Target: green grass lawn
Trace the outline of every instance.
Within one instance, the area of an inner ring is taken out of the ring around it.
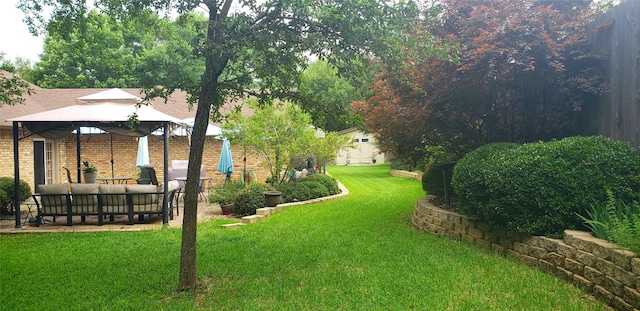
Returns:
[[[176,293],[179,264],[181,230],[173,228],[140,232],[67,233],[3,235],[0,239],[0,310],[364,310],[602,310],[602,304],[585,297],[582,291],[555,278],[478,247],[414,230],[408,222],[416,200],[423,195],[419,181],[390,177],[388,165],[355,167],[333,167],[328,170],[352,192],[349,196],[320,203],[290,207],[258,223],[231,229],[220,229],[221,221],[201,223],[198,229],[198,274],[204,285],[197,293]]]

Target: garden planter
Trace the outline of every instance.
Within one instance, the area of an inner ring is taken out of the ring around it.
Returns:
[[[233,214],[233,208],[234,204],[232,203],[230,204],[221,204],[220,206],[222,210],[222,214],[225,215],[229,215]]]
[[[279,202],[279,199],[282,193],[278,191],[266,191],[264,192],[266,205],[268,207],[276,207]]]
[[[97,172],[84,172],[83,175],[85,184],[86,183],[96,183]]]

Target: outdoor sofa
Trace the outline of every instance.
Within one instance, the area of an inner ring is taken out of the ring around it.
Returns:
[[[141,222],[145,215],[163,215],[164,189],[163,185],[115,184],[99,184],[95,183],[89,184],[73,183],[71,184],[60,184],[38,185],[38,192],[32,195],[37,207],[37,220],[36,224],[38,227],[45,216],[52,216],[55,222],[55,216],[66,217],[68,226],[73,225],[73,216],[80,216],[83,223],[87,216],[98,216],[98,225],[102,225],[105,218],[109,215],[109,219],[112,223],[116,215],[128,215],[128,224],[134,224],[134,216],[138,215]],[[179,183],[171,180],[168,184],[169,191],[167,195],[169,217],[173,220],[173,210],[179,189]]]

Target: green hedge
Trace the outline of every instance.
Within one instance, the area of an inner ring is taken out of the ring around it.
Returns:
[[[10,208],[14,198],[14,178],[10,177],[0,177],[0,212],[4,214],[10,212]],[[20,180],[20,202],[24,202],[30,198],[32,193],[30,187],[24,180]]]
[[[577,214],[584,214],[586,209],[592,204],[607,201],[607,189],[617,198],[624,200],[632,200],[634,193],[640,192],[640,152],[629,144],[602,137],[572,137],[557,141],[526,144],[517,147],[501,144],[482,147],[470,153],[457,163],[455,168],[452,182],[457,196],[459,211],[463,214],[481,219],[500,227],[528,234],[542,235],[559,233],[566,229],[579,228],[583,226]]]

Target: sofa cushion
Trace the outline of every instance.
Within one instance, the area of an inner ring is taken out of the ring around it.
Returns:
[[[127,185],[126,188],[127,192],[135,195],[131,196],[133,205],[144,204],[149,204],[157,202],[157,194],[148,194],[151,193],[155,193],[158,191],[156,185]],[[136,194],[138,193],[145,193],[143,194]]]
[[[47,195],[50,194],[62,194],[58,196],[42,196],[41,201],[43,208],[56,207],[66,207],[67,203],[66,195],[68,192],[68,184],[50,184],[46,185],[42,184],[37,186],[39,193]]]
[[[68,188],[67,184],[48,184],[46,185],[42,184],[37,187],[39,193],[44,194],[67,194],[68,192]]]
[[[80,207],[84,206],[97,206],[98,202],[97,197],[98,192],[99,194],[99,184],[88,184],[74,183],[70,185],[72,197],[73,204],[74,208],[78,207],[78,212],[86,211]],[[86,195],[88,194],[96,194],[94,195]]]
[[[126,199],[125,197],[126,189],[125,185],[115,184],[100,184],[99,189],[101,194],[109,194],[102,196],[102,204],[107,207],[104,211],[109,211],[114,209],[107,208],[113,206],[122,207],[116,210],[123,210],[125,206]],[[120,195],[114,195],[116,194],[122,194]]]

